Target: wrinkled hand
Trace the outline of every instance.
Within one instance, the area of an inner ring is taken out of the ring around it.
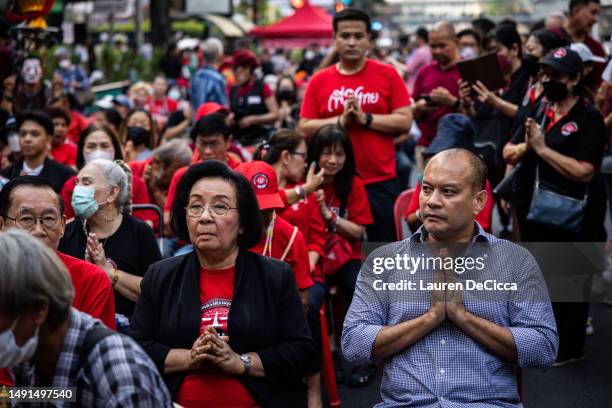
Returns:
[[[86,255],[92,263],[105,270],[108,269],[107,266],[106,257],[104,249],[102,245],[98,240],[95,233],[90,233],[87,238],[86,249]]]
[[[457,98],[450,93],[446,88],[440,87],[436,87],[430,94],[432,101],[439,105],[451,107],[457,102]]]
[[[529,118],[526,120],[525,129],[526,129],[525,138],[527,148],[532,150],[539,154],[542,149],[546,147],[544,135],[540,127],[533,118]]]
[[[192,347],[190,356],[192,364],[196,367],[198,363],[206,362],[210,362],[228,374],[237,375],[241,375],[244,369],[243,363],[240,359],[239,355],[232,350],[228,343],[230,337],[224,336],[219,336],[214,327],[208,326],[200,337],[196,341]]]

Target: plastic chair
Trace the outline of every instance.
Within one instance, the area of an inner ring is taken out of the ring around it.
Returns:
[[[161,209],[157,205],[151,204],[132,204],[132,212],[148,210],[154,211],[158,217],[158,236],[159,234],[158,244],[162,257],[164,256],[163,241],[164,224],[163,223],[163,213]]]
[[[403,221],[405,212],[410,202],[415,191],[413,187],[412,189],[406,190],[401,193],[396,200],[394,206],[394,211],[393,209],[396,234],[396,238],[398,241],[403,239],[402,222]]]
[[[332,407],[339,407],[342,406],[337,387],[334,365],[331,350],[329,343],[329,338],[325,308],[325,303],[323,303],[320,309],[320,319],[322,343],[323,371],[323,377],[329,401],[329,405]]]

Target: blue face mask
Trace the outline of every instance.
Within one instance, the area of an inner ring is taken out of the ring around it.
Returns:
[[[72,196],[71,203],[76,216],[82,219],[88,219],[99,209],[99,203],[95,199],[95,188],[92,186],[81,186],[75,186]]]

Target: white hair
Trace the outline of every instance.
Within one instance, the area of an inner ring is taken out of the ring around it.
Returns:
[[[218,38],[212,37],[207,38],[202,44],[201,48],[203,53],[203,57],[206,62],[211,63],[216,62],[219,57],[224,54],[224,47],[222,42]]]
[[[94,166],[101,170],[107,182],[111,186],[117,186],[120,190],[115,203],[120,212],[127,213],[131,212],[132,197],[132,176],[128,166],[124,163],[120,161],[112,161],[104,159],[96,159],[87,164],[84,168],[91,166]]]

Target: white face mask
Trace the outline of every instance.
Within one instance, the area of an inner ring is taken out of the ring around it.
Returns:
[[[110,152],[103,150],[97,149],[91,153],[83,156],[86,164],[87,164],[94,160],[98,159],[111,160],[111,162],[114,158],[114,154]]]
[[[15,132],[12,132],[14,133],[10,133],[7,137],[7,140],[10,148],[12,152],[20,152],[21,150],[19,140],[19,134]]]
[[[22,73],[25,82],[31,85],[37,84],[40,81],[42,73],[41,62],[37,59],[26,59],[23,64]]]
[[[66,70],[70,68],[71,64],[69,59],[64,59],[59,63],[59,67]]]
[[[462,59],[467,60],[472,59],[477,57],[478,55],[476,48],[469,46],[470,47],[465,47],[460,50],[460,54]]]
[[[169,91],[168,97],[176,101],[180,100],[181,98],[181,93],[178,89],[174,88],[173,89]]]
[[[19,319],[17,319],[9,329],[0,334],[0,368],[11,368],[23,362],[30,360],[36,351],[38,344],[38,339],[39,327],[37,326],[34,334],[23,346],[19,347],[16,343],[13,330]]]

